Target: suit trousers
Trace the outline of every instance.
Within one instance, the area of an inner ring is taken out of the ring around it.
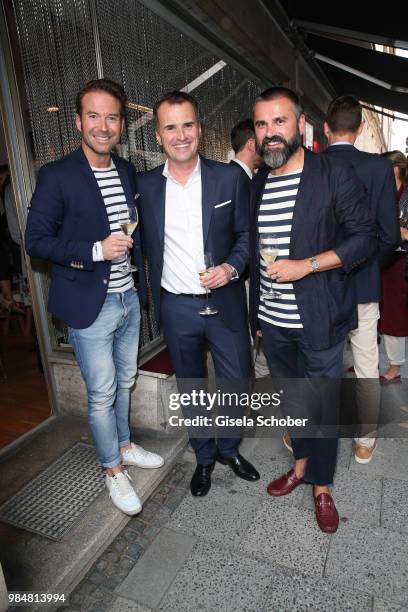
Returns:
[[[185,295],[177,295],[162,290],[161,299],[161,325],[178,382],[179,390],[184,392],[205,387],[207,375],[206,366],[206,352],[208,348],[212,356],[217,383],[227,392],[245,390],[250,374],[251,362],[249,333],[247,326],[239,331],[232,331],[225,324],[219,314],[214,316],[201,316],[199,312],[205,304],[204,298]],[[204,429],[189,429],[190,442],[196,454],[197,463],[205,466],[214,462],[218,451],[224,458],[237,456],[241,436],[240,431],[235,428],[228,428],[228,437],[221,436],[225,429],[202,428]],[[241,416],[241,410],[238,404],[227,409],[228,415]],[[208,417],[214,418],[214,410],[206,413]],[[185,415],[190,416],[190,412],[185,408]],[[218,405],[219,415],[222,408]]]
[[[378,302],[358,304],[358,327],[350,332],[349,337],[353,356],[354,368],[357,380],[356,387],[356,397],[358,416],[361,427],[359,434],[354,440],[359,445],[371,448],[375,441],[376,424],[378,420],[381,400],[379,380],[379,353],[377,339],[378,320],[380,315]]]
[[[266,355],[272,378],[301,378],[338,379],[338,398],[330,397],[323,408],[328,414],[331,425],[337,421],[336,404],[336,399],[340,400],[340,382],[343,372],[342,362],[343,342],[338,343],[329,348],[321,350],[313,350],[306,340],[303,329],[294,329],[275,326],[261,320],[260,325],[262,333],[264,351]],[[305,476],[305,481],[322,486],[332,484],[335,470],[338,444],[338,438],[330,437],[301,438],[291,437],[293,451],[295,459],[308,458]],[[323,381],[316,381],[318,386],[323,386]]]

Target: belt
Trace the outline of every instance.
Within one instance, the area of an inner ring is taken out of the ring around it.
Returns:
[[[206,294],[204,293],[200,294],[180,293],[173,293],[162,287],[161,288],[161,292],[169,294],[175,297],[186,297],[202,299],[206,299]],[[208,292],[208,296],[210,297],[212,292]]]

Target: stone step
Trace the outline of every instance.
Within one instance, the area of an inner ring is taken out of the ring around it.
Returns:
[[[58,543],[35,534],[1,523],[0,528],[0,558],[8,591],[31,591],[49,593],[63,593],[67,596],[86,573],[93,562],[123,528],[130,518],[115,508],[109,499],[107,492],[103,491],[83,514],[78,522]],[[0,480],[3,484],[0,502],[5,501],[70,447],[78,441],[90,443],[86,422],[82,419],[63,417],[56,420],[44,431],[26,445],[0,463]],[[148,449],[158,453],[164,457],[165,465],[159,470],[128,468],[136,490],[144,503],[161,482],[185,449],[186,437],[182,436],[161,438],[146,436],[138,437],[137,442]],[[32,606],[32,610],[43,608]]]

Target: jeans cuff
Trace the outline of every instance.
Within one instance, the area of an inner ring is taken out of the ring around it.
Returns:
[[[122,461],[121,455],[119,454],[116,460],[108,462],[101,461],[102,466],[105,468],[112,468],[118,465],[121,465]]]

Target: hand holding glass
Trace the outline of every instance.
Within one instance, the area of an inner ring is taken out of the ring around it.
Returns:
[[[117,218],[120,228],[126,236],[131,236],[135,230],[138,224],[138,212],[136,207],[134,203],[129,203],[126,208],[119,209]],[[131,267],[130,262],[130,254],[128,249],[126,252],[126,258],[125,262],[121,263],[118,268],[122,274],[127,274],[136,269]]]
[[[264,233],[259,236],[259,250],[266,267],[275,261],[279,253],[279,239],[277,235],[272,233]],[[272,280],[270,277],[270,287],[267,289],[261,289],[261,295],[266,299],[278,299],[282,297],[281,293],[273,289]]]
[[[213,259],[211,253],[208,252],[204,254],[204,269],[202,265],[203,264],[199,264],[198,273],[201,281],[205,278],[214,267]],[[206,305],[198,312],[202,316],[208,316],[217,315],[218,311],[213,307],[209,303],[209,293],[207,288],[205,286],[206,294]]]

